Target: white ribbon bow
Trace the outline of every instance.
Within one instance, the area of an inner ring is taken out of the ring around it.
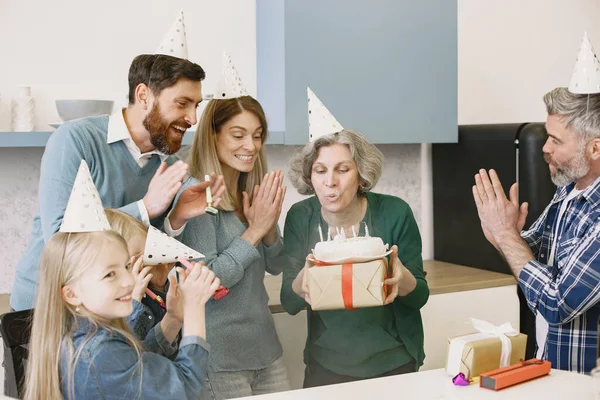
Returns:
[[[510,358],[512,350],[512,345],[508,336],[515,336],[519,334],[517,330],[513,328],[511,324],[507,323],[497,326],[485,321],[473,318],[471,318],[471,324],[478,332],[492,334],[500,339],[502,343],[502,350],[499,369],[510,365]]]

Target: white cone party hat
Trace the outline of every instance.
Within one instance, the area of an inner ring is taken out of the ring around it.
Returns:
[[[223,67],[222,74],[218,82],[215,90],[214,99],[227,99],[236,98],[248,95],[245,87],[242,82],[238,72],[232,61],[231,56],[226,52],[223,53]]]
[[[173,263],[181,259],[190,260],[204,258],[204,255],[192,249],[154,227],[150,225],[148,232],[144,252],[144,265],[153,265]]]
[[[589,94],[600,93],[600,63],[587,36],[586,32],[580,46],[579,52],[568,89],[571,93],[578,94]]]
[[[344,129],[342,126],[322,103],[310,88],[307,88],[308,104],[309,141],[311,142],[322,136],[338,132]]]
[[[181,10],[179,15],[167,33],[166,33],[156,51],[156,54],[162,54],[180,58],[183,59],[188,59],[188,51],[183,12]]]
[[[60,228],[60,232],[92,232],[97,231],[110,230],[111,228],[104,211],[100,196],[91,177],[87,163],[83,159],[77,173]]]

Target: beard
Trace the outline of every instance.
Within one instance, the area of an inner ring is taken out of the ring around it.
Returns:
[[[162,153],[169,155],[173,154],[180,150],[183,136],[178,135],[171,132],[171,126],[176,125],[187,129],[191,126],[184,121],[177,121],[172,124],[163,118],[158,100],[156,101],[148,115],[143,119],[143,125],[150,135],[150,141],[155,148]]]
[[[549,154],[544,154],[544,159],[549,165],[553,165],[556,169],[553,174],[551,170],[551,181],[557,186],[566,186],[573,182],[574,182],[583,177],[589,172],[590,167],[590,163],[586,156],[585,149],[585,145],[580,146],[578,152],[569,161],[562,164],[557,164],[553,162]]]

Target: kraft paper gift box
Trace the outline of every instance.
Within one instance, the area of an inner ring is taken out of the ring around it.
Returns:
[[[384,258],[362,263],[315,266],[307,270],[307,281],[312,310],[319,310],[351,309],[380,306],[384,303],[386,296],[386,289],[383,283],[387,276],[387,262]]]
[[[509,323],[497,327],[484,321],[472,319],[473,325],[479,332],[454,338],[448,340],[448,352],[446,366],[446,371],[450,377],[462,372],[467,379],[476,377],[483,373],[518,363],[525,358],[527,336],[518,332]]]

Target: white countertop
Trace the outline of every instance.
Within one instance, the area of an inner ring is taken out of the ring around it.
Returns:
[[[564,371],[554,370],[547,376],[498,391],[484,389],[474,384],[467,387],[458,387],[453,385],[450,378],[443,369],[436,369],[427,371],[389,377],[335,385],[243,398],[250,400],[298,400],[302,399],[319,400],[331,399],[338,400],[369,400],[373,399],[388,400],[396,399],[409,400],[413,399],[422,400],[454,399],[459,400],[484,400],[488,399],[501,400],[535,400],[539,399],[548,400],[558,399],[587,400],[595,400],[593,392],[594,383],[592,377]]]

